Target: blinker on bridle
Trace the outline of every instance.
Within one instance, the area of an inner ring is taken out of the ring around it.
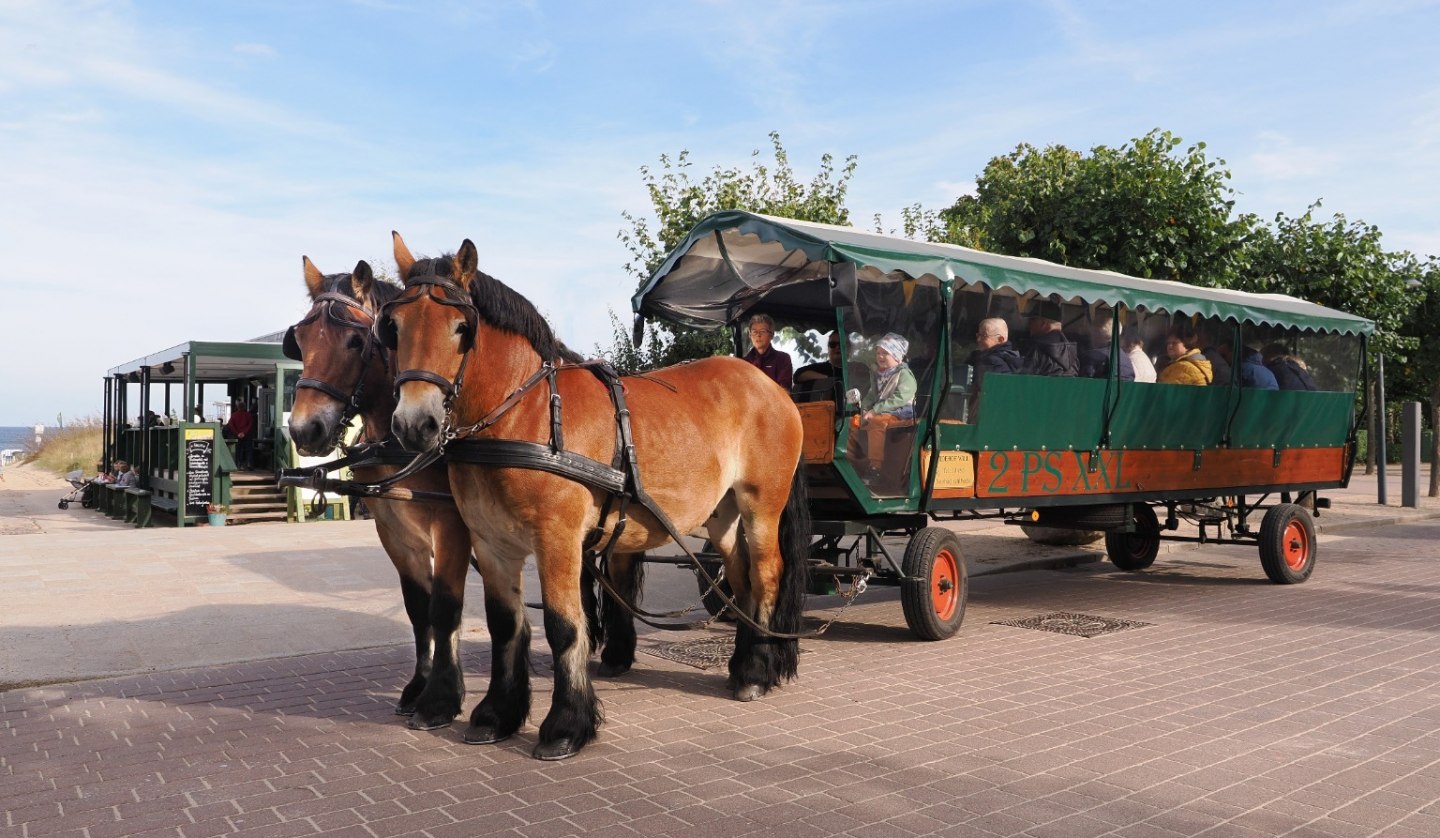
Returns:
[[[316,297],[310,313],[303,319],[286,330],[281,350],[286,357],[304,362],[296,336],[296,327],[314,322],[322,317],[337,325],[362,330],[366,338],[359,365],[359,373],[349,395],[327,382],[316,378],[302,377],[296,382],[295,389],[315,389],[340,402],[346,406],[341,420],[337,423],[331,447],[335,447],[345,428],[359,411],[364,388],[365,372],[380,340],[374,333],[374,322],[370,314],[359,302],[348,296],[333,291],[323,293]],[[351,309],[364,315],[365,321],[343,317],[336,309],[336,303],[345,306],[340,311]],[[388,358],[384,358],[388,369]]]

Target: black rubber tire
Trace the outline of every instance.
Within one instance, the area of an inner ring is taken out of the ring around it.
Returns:
[[[727,603],[711,587],[709,582],[697,571],[695,575],[703,607],[713,617],[718,616],[718,622],[734,622],[735,618],[729,611]],[[706,569],[713,577],[724,569],[711,542],[707,538],[696,553],[697,557],[710,557],[715,559],[714,563],[707,563]],[[727,580],[721,579],[716,589],[728,597],[733,597],[733,592]]]
[[[58,503],[58,508],[61,510],[68,510],[69,502],[65,500],[60,500]]]
[[[1106,551],[1111,562],[1119,569],[1132,572],[1144,570],[1152,566],[1158,554],[1160,542],[1160,527],[1154,508],[1147,504],[1135,503],[1133,507],[1134,532],[1107,532],[1105,538]]]
[[[961,627],[968,597],[968,576],[958,538],[953,531],[940,527],[925,527],[912,537],[907,547],[902,566],[904,577],[900,582],[902,606],[907,625],[916,636],[924,640],[937,641],[953,637]]]
[[[708,614],[715,616],[719,615],[719,622],[733,622],[735,618],[729,611],[727,604],[711,587],[703,576],[696,572],[697,587],[701,597],[702,604]],[[717,588],[727,596],[733,596],[728,580],[721,579]]]
[[[1270,580],[1278,584],[1296,584],[1306,581],[1313,571],[1318,547],[1313,519],[1304,507],[1294,504],[1280,504],[1267,511],[1262,521],[1259,538],[1259,549],[1262,566]]]

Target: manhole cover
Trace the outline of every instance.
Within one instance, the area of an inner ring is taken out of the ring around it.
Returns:
[[[1058,612],[1014,620],[995,621],[991,624],[1032,629],[1088,638],[1104,635],[1132,628],[1151,626],[1149,623],[1065,612]]]
[[[708,637],[693,640],[673,642],[665,642],[639,647],[640,651],[703,670],[711,669],[726,665],[734,651],[734,643],[732,637]]]

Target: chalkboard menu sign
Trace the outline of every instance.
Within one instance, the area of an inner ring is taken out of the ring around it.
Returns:
[[[204,516],[211,501],[211,481],[214,453],[214,432],[210,429],[191,428],[185,431],[185,449],[184,504],[186,516]]]

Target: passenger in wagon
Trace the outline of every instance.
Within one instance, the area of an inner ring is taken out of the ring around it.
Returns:
[[[827,360],[807,365],[794,372],[793,398],[800,402],[834,400],[838,401],[836,389],[842,380],[842,363],[841,340],[838,332],[834,332],[827,337]]]
[[[904,337],[892,332],[881,337],[875,346],[875,369],[869,391],[861,396],[858,390],[853,389],[847,393],[847,400],[860,406],[860,413],[852,417],[851,424],[856,433],[852,437],[856,444],[850,448],[850,456],[865,459],[872,470],[878,471],[884,455],[883,439],[888,428],[914,419],[914,401],[917,390],[916,379],[904,362],[910,344]]]
[[[1131,325],[1124,328],[1121,339],[1121,347],[1130,360],[1136,382],[1153,383],[1158,379],[1155,367],[1151,359],[1144,349],[1144,339],[1137,325]]]
[[[1209,385],[1213,380],[1213,370],[1209,361],[1204,357],[1199,348],[1199,339],[1189,319],[1181,317],[1175,320],[1166,338],[1166,352],[1169,362],[1158,371],[1157,382],[1164,383],[1199,385]]]
[[[1279,390],[1299,390],[1314,391],[1319,389],[1303,360],[1290,354],[1284,343],[1273,343],[1265,347],[1262,353],[1266,368],[1274,375]]]
[[[1073,377],[1079,375],[1077,346],[1063,332],[1061,319],[1063,315],[1060,305],[1051,301],[1040,301],[1032,311],[1028,322],[1029,340],[1024,346],[1021,353],[1024,361],[1023,371],[1028,374]]]
[[[1238,366],[1239,383],[1241,387],[1257,389],[1277,390],[1278,386],[1275,376],[1264,364],[1259,348],[1247,345],[1242,348],[1242,353]],[[1229,342],[1217,344],[1220,350],[1227,360],[1231,360],[1232,351]]]
[[[757,367],[786,391],[790,391],[792,384],[792,361],[788,353],[774,348],[772,344],[775,328],[774,320],[766,314],[756,314],[750,318],[748,325],[749,333],[753,348],[745,354],[744,360]]]
[[[1233,371],[1229,359],[1229,352],[1222,353],[1220,349],[1222,345],[1228,348],[1231,338],[1229,332],[1216,321],[1208,320],[1202,322],[1199,331],[1202,355],[1210,362],[1212,369],[1212,385],[1229,386],[1232,379]]]
[[[1110,374],[1110,353],[1113,331],[1113,326],[1109,314],[1097,313],[1091,323],[1089,340],[1091,346],[1078,354],[1079,376],[1091,378],[1108,378]],[[1136,377],[1135,367],[1128,353],[1122,351],[1117,354],[1120,380],[1133,381]]]
[[[979,323],[976,338],[976,348],[970,355],[966,363],[973,368],[975,389],[979,391],[984,376],[988,373],[1020,373],[1023,366],[1023,360],[1019,352],[1009,341],[1008,325],[1003,318],[986,318]]]
[[[877,343],[875,349],[875,369],[869,390],[859,401],[861,412],[858,418],[862,424],[883,416],[892,416],[899,420],[908,420],[914,418],[914,400],[917,389],[916,379],[904,362],[910,343],[898,334],[892,332],[884,335]]]

